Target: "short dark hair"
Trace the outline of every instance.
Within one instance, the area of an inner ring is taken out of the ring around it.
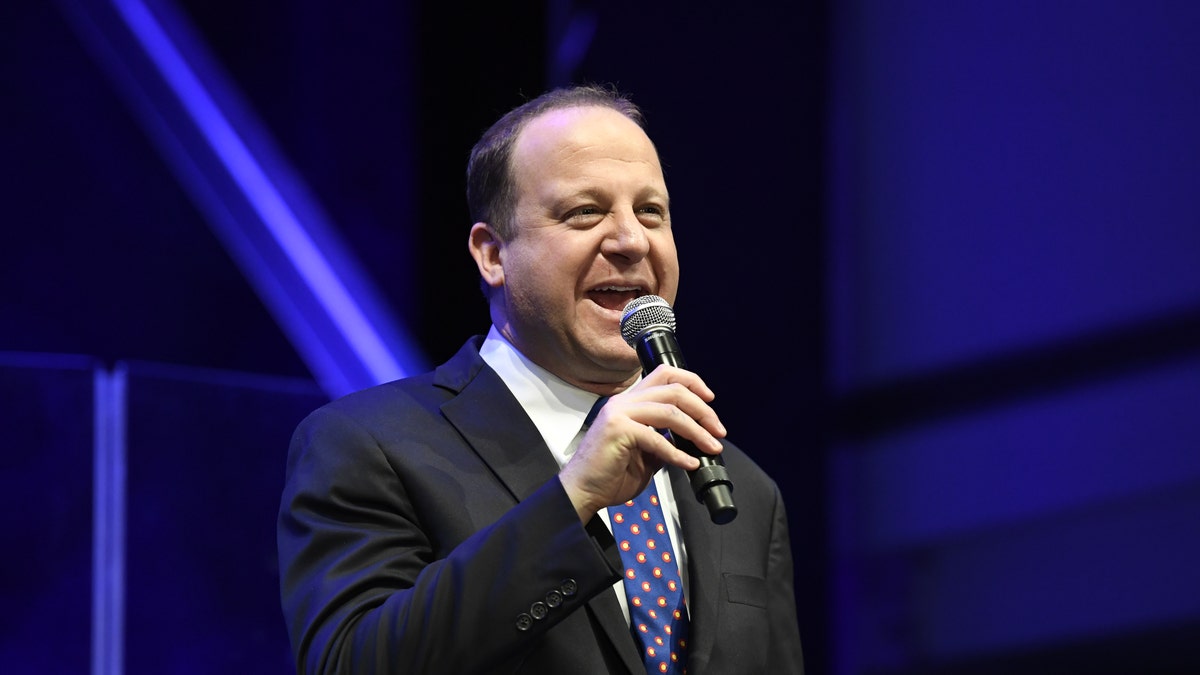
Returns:
[[[613,86],[591,84],[555,89],[525,103],[505,114],[486,131],[472,149],[467,168],[467,200],[472,222],[484,222],[490,225],[502,239],[510,239],[514,233],[513,222],[517,197],[514,187],[511,166],[512,149],[517,136],[530,121],[549,111],[569,108],[595,106],[616,110],[644,129],[645,125],[641,109]]]

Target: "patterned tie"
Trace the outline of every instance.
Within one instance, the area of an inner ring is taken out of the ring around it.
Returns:
[[[662,509],[661,510],[655,484],[652,480],[646,490],[633,500],[609,509],[613,532],[625,567],[624,585],[628,601],[632,633],[640,646],[647,673],[686,674],[686,652],[688,636],[688,615],[684,604],[682,584]]]
[[[686,655],[689,621],[684,601],[682,582],[653,479],[646,489],[633,500],[608,509],[611,525],[625,569],[623,582],[628,602],[632,633],[640,648],[647,673],[686,675]],[[584,426],[589,426],[608,398],[601,396],[589,413]]]

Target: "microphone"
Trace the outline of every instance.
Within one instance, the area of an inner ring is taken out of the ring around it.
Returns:
[[[630,301],[622,311],[621,330],[624,340],[636,350],[644,373],[648,374],[660,364],[686,368],[674,331],[676,324],[673,309],[663,298],[653,295],[645,295]],[[668,438],[679,448],[699,459],[700,467],[688,473],[697,500],[705,504],[714,523],[723,524],[731,522],[738,513],[731,495],[733,487],[723,460],[703,453],[688,439],[667,434]]]

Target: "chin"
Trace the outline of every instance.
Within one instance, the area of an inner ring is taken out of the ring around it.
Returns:
[[[619,354],[611,355],[605,362],[612,365],[613,370],[625,373],[641,373],[641,366],[636,354],[631,348],[627,348],[623,353]]]

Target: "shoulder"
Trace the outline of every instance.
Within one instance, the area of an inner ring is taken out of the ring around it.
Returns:
[[[405,461],[418,462],[459,443],[458,434],[443,412],[446,406],[461,394],[461,386],[469,386],[473,376],[463,374],[484,372],[474,364],[483,364],[471,341],[457,355],[435,370],[369,387],[332,400],[309,413],[296,427],[290,440],[288,458],[288,475],[318,482],[338,480],[338,476],[383,475]]]
[[[782,495],[776,481],[757,463],[745,452],[729,441],[722,441],[724,448],[722,456],[728,470],[733,487],[734,502],[738,504],[739,511],[754,511],[766,516],[772,514],[782,506]]]
[[[302,426],[325,422],[350,421],[372,428],[385,422],[438,415],[441,406],[459,394],[486,366],[478,354],[479,337],[474,337],[465,344],[455,356],[434,370],[366,388],[335,399],[315,410],[302,422]]]
[[[736,472],[746,480],[760,486],[768,485],[774,487],[775,481],[748,454],[732,442],[722,440],[723,448],[722,457],[731,473]]]

